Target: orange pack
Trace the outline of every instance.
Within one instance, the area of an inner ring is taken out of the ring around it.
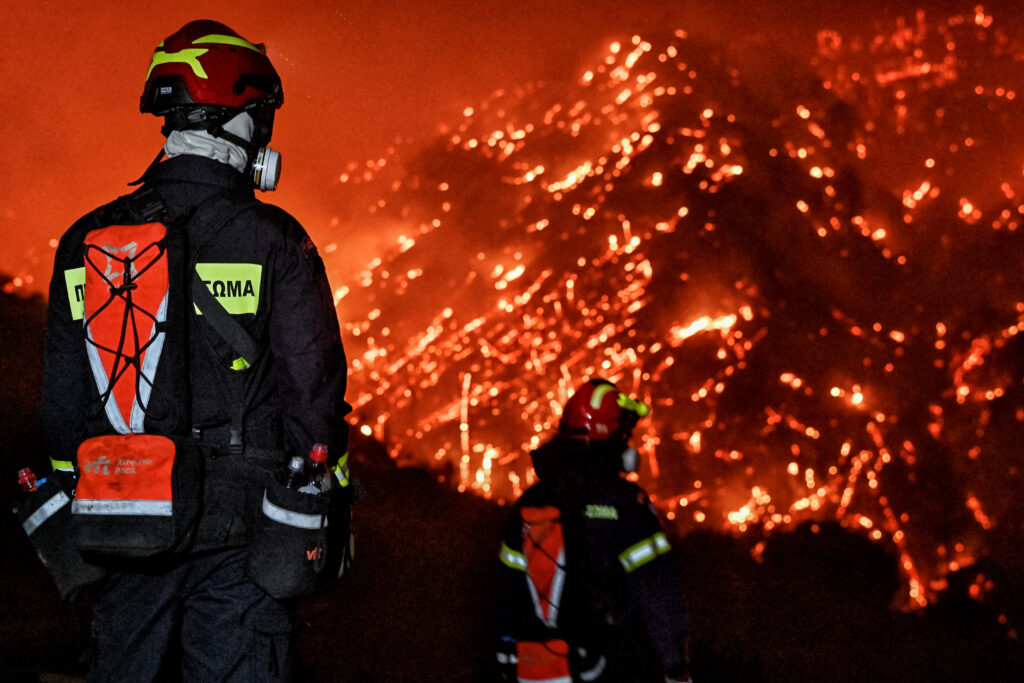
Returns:
[[[523,507],[521,513],[524,524],[523,552],[527,563],[528,583],[536,614],[548,626],[554,629],[557,625],[558,613],[565,582],[565,546],[560,511],[554,506]]]
[[[179,550],[187,546],[199,513],[199,497],[202,487],[203,454],[199,443],[189,438],[176,438],[152,434],[118,434],[92,437],[81,444],[78,450],[79,479],[71,509],[75,543],[82,552],[91,555],[112,555],[126,557],[149,557]]]
[[[121,433],[142,432],[147,409],[166,335],[161,327],[167,320],[170,280],[166,244],[167,229],[161,222],[136,225],[114,225],[90,231],[85,237],[84,268],[84,321],[89,362],[108,419],[115,430]]]
[[[89,230],[82,236],[82,267],[65,272],[74,316],[82,322],[85,349],[100,409],[88,417],[85,440],[78,447],[76,461],[79,478],[71,507],[72,535],[79,550],[87,556],[149,557],[179,550],[189,545],[199,514],[202,491],[203,453],[190,437],[187,344],[190,315],[185,289],[189,267],[185,227],[167,221],[163,202],[152,189],[144,188],[114,204],[106,216],[111,222]]]
[[[572,683],[569,665],[569,646],[564,640],[556,639],[543,642],[521,641],[517,643],[517,675],[519,680],[540,683]]]

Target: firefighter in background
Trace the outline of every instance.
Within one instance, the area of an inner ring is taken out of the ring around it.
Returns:
[[[607,380],[595,379],[581,386],[565,405],[557,435],[531,454],[539,482],[525,491],[512,509],[500,555],[503,565],[499,603],[499,664],[502,680],[558,683],[605,681],[611,683],[689,680],[686,646],[689,619],[678,570],[651,503],[642,488],[620,476],[636,469],[637,452],[628,445],[635,423],[650,412],[647,406],[628,397]]]
[[[175,653],[185,680],[220,681],[285,680],[292,609],[257,586],[246,573],[248,531],[268,474],[287,463],[287,454],[308,454],[315,443],[327,444],[332,455],[346,453],[346,364],[333,302],[323,263],[302,226],[283,210],[255,199],[253,189],[274,190],[280,169],[280,155],[269,147],[275,112],[283,102],[281,82],[262,45],[251,43],[223,24],[197,20],[184,26],[155,48],[139,109],[164,118],[165,145],[140,181],[159,195],[168,223],[180,223],[208,200],[226,196],[247,206],[199,244],[196,270],[223,303],[259,347],[258,362],[247,370],[243,418],[234,414],[236,398],[218,379],[224,350],[203,316],[192,316],[187,332],[189,377],[179,402],[187,430],[215,453],[207,462],[201,515],[190,550],[158,566],[114,565],[99,591],[93,623],[93,659],[89,675],[92,681],[148,681],[167,673],[168,653]],[[73,469],[77,445],[91,435],[110,430],[87,357],[83,341],[83,323],[69,286],[83,262],[73,258],[75,240],[103,220],[103,206],[72,225],[58,248],[50,291],[42,415],[49,454],[56,469]],[[139,372],[138,387],[155,381]],[[157,374],[154,401],[161,380]]]

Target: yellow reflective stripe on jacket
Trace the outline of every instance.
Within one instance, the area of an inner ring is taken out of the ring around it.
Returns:
[[[507,544],[503,544],[499,556],[502,562],[507,566],[513,569],[525,572],[527,571],[527,561],[525,555],[510,548]]]
[[[164,64],[175,63],[183,63],[188,65],[192,70],[196,77],[203,79],[207,79],[208,77],[198,58],[210,50],[207,48],[187,48],[178,52],[168,53],[158,48],[154,53],[146,78],[148,80],[154,67]]]
[[[52,469],[56,471],[60,471],[73,472],[74,468],[73,463],[69,461],[65,461],[57,460],[51,457],[50,462]]]
[[[349,483],[348,452],[346,451],[339,459],[335,465],[331,469],[340,486],[347,487]]]
[[[635,544],[619,555],[619,560],[625,571],[629,573],[650,562],[671,549],[669,542],[663,532],[659,532]]]
[[[65,282],[67,290],[71,314],[73,320],[81,320],[84,316],[84,289],[86,276],[85,271],[85,266],[81,267],[69,269],[64,271]]]
[[[214,296],[230,314],[253,314],[257,312],[259,304],[262,265],[247,263],[196,263],[196,271]],[[200,310],[196,307],[197,313],[201,314]]]
[[[246,48],[264,54],[265,49],[242,38],[237,36],[218,34],[210,34],[196,39],[191,43],[194,45],[207,43],[211,43],[233,45]]]
[[[235,371],[240,371],[248,369],[250,366],[249,362],[243,357],[238,357],[233,361],[231,365],[231,369]]]

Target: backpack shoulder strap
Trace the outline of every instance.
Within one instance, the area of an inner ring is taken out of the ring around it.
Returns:
[[[152,186],[145,185],[134,192],[122,198],[130,212],[136,215],[147,223],[157,221],[167,222],[167,208],[161,196]]]
[[[193,266],[191,281],[191,293],[193,301],[213,328],[237,355],[231,366],[232,370],[240,371],[247,369],[255,362],[259,352],[259,347],[248,331],[229,314],[220,301],[214,296]]]
[[[248,399],[244,379],[240,373],[251,367],[257,360],[260,354],[260,348],[248,331],[228,312],[203,281],[196,268],[200,249],[231,219],[255,205],[255,200],[224,195],[218,195],[200,205],[184,225],[191,239],[190,278],[190,289],[193,302],[213,329],[231,348],[236,357],[229,368],[224,368],[219,379],[234,389],[237,396],[234,415],[231,424],[230,447],[233,453],[240,454],[243,449],[244,420],[248,405]]]
[[[215,236],[226,223],[239,214],[256,206],[258,202],[250,196],[223,194],[218,194],[206,200],[198,206],[189,218],[186,223],[189,234],[193,261],[195,260],[200,249]]]
[[[170,225],[167,208],[161,196],[152,186],[145,185],[128,194],[121,196],[92,213],[92,228],[100,228],[115,224],[143,224],[155,222],[161,222],[166,225]]]
[[[229,314],[220,301],[216,299],[202,280],[196,268],[199,250],[230,220],[252,206],[253,202],[244,201],[224,195],[219,195],[200,205],[185,226],[191,238],[191,292],[193,300],[213,328],[232,348],[238,356],[232,366],[232,370],[244,370],[255,362],[259,353],[259,347],[245,328]]]

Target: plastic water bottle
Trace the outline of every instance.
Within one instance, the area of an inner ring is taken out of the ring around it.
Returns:
[[[286,468],[282,473],[280,479],[288,489],[296,489],[305,483],[305,465],[302,456],[293,456],[289,461]]]
[[[315,443],[309,454],[309,462],[307,483],[299,489],[300,492],[314,494],[326,491],[330,488],[330,479],[326,464],[327,460],[327,445],[320,443]]]
[[[26,467],[19,470],[18,473],[18,481],[23,491],[28,492],[33,492],[37,490],[38,486],[36,477],[30,468]]]

